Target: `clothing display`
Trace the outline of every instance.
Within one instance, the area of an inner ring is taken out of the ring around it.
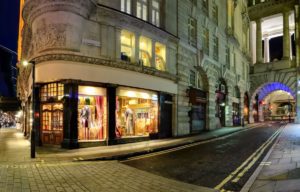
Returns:
[[[79,108],[78,110],[79,114],[78,119],[79,117],[79,121],[78,136],[79,140],[100,140],[104,139],[104,131],[103,127],[105,127],[106,126],[105,115],[106,102],[105,97],[101,96],[79,96]]]
[[[133,98],[127,97],[123,97],[117,96],[116,119],[116,133],[117,137],[144,136],[149,136],[149,134],[157,132],[157,116],[158,106],[157,101],[153,101],[150,99]]]

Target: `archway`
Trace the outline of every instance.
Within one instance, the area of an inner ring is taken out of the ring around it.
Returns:
[[[254,120],[258,121],[271,120],[293,120],[295,116],[295,93],[286,85],[279,82],[268,83],[263,85],[257,89],[252,96],[251,100],[252,108],[252,113]]]

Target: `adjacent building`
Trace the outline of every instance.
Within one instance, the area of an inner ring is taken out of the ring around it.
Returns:
[[[29,134],[32,121],[37,129],[37,142],[42,145],[60,145],[65,148],[71,148],[132,142],[153,139],[196,134],[225,126],[238,126],[249,122],[249,94],[250,38],[248,9],[246,0],[235,1],[181,0],[68,0],[55,2],[48,0],[21,1],[22,16],[24,22],[20,22],[21,33],[18,91],[24,112],[24,133]],[[31,64],[26,67],[21,65],[25,59]],[[35,69],[35,77],[33,82],[32,69]],[[32,111],[32,102],[36,103]],[[34,112],[34,120],[30,118]]]

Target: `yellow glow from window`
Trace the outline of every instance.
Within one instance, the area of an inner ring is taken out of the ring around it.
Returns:
[[[100,96],[106,96],[106,90],[103,88],[98,87],[86,86],[79,86],[79,94],[82,95]]]

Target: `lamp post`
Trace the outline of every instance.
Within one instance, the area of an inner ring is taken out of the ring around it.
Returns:
[[[31,146],[31,158],[35,158],[35,149],[36,141],[35,137],[36,133],[35,126],[35,92],[35,61],[27,62],[29,61],[23,61],[23,64],[25,67],[29,65],[30,63],[32,66],[32,122],[31,139],[30,138]]]

